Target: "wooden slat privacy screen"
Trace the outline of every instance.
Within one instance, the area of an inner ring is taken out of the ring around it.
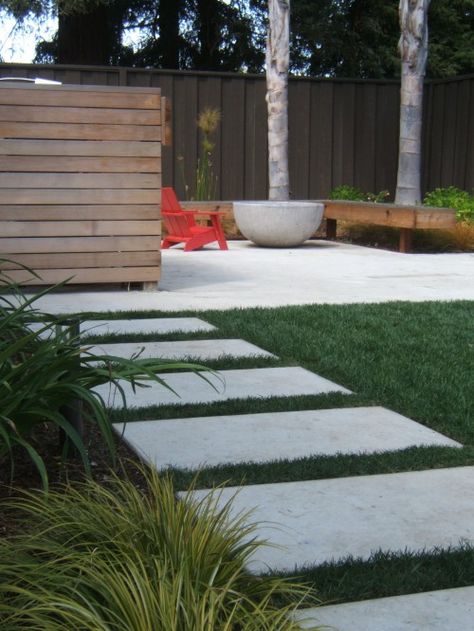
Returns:
[[[10,258],[14,263],[3,262],[2,266],[15,280],[32,284],[52,284],[72,277],[70,283],[158,282],[160,274],[160,254],[161,142],[162,126],[160,89],[146,88],[31,85],[0,83],[0,258]],[[18,264],[27,265],[41,277],[36,279]]]

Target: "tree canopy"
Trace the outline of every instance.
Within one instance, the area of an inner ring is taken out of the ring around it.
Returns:
[[[266,23],[268,11],[268,0],[0,0],[0,6],[19,19],[27,15],[43,16],[55,14],[59,16],[59,29],[53,41],[40,43],[36,61],[66,63],[116,64],[145,67],[231,71],[262,72],[264,68]],[[291,29],[291,72],[308,76],[363,78],[394,78],[400,75],[400,66],[397,47],[399,37],[398,0],[292,0]],[[474,0],[433,0],[429,13],[429,49],[427,77],[439,77],[474,73],[474,49],[472,45],[474,26]],[[123,44],[123,34],[133,30],[137,35],[133,46]]]

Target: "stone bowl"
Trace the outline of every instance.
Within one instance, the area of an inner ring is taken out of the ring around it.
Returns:
[[[234,202],[234,217],[238,228],[245,237],[257,245],[267,247],[292,247],[300,245],[314,234],[322,220],[324,209],[324,203],[304,201],[268,201],[240,201]]]

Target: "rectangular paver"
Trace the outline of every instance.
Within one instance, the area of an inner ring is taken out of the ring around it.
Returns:
[[[208,332],[216,330],[216,327],[198,318],[192,317],[181,317],[179,318],[159,318],[137,319],[107,320],[87,320],[80,323],[80,332],[85,335],[132,334],[151,334],[155,333],[158,335],[178,332],[183,333]],[[28,327],[35,332],[45,325],[37,323],[32,323]],[[42,337],[46,338],[50,333],[48,330],[48,335],[42,333]]]
[[[96,355],[107,354],[115,356],[129,358],[136,356],[143,358],[164,358],[184,360],[188,358],[192,359],[211,360],[226,356],[231,356],[236,358],[247,357],[275,357],[274,355],[244,340],[238,339],[212,339],[210,340],[194,340],[178,341],[101,344],[89,348],[88,352]]]
[[[474,544],[474,467],[458,467],[446,469],[311,481],[255,485],[244,487],[230,487],[223,490],[218,502],[224,502],[234,497],[233,508],[236,512],[253,509],[252,520],[258,524],[257,535],[280,547],[263,547],[256,551],[249,567],[254,571],[263,571],[269,568],[293,571],[295,567],[341,559],[350,555],[367,559],[377,550],[392,551],[417,550],[458,545],[461,540]],[[201,497],[206,491],[195,491],[195,498]]]
[[[326,606],[301,611],[296,617],[301,623],[302,629],[310,629],[317,625],[327,625],[338,631],[466,631],[474,627],[474,586],[377,599]]]
[[[316,395],[331,392],[350,394],[350,391],[305,369],[297,367],[267,368],[231,370],[220,371],[216,374],[202,373],[214,383],[215,389],[202,378],[192,372],[172,373],[164,373],[160,375],[177,394],[172,393],[163,386],[154,382],[148,382],[149,387],[137,389],[135,393],[128,383],[121,384],[125,393],[128,407],[141,407],[153,405],[200,403],[207,403],[232,399],[253,397],[260,398],[308,395]],[[122,407],[121,397],[115,388],[104,385],[94,389],[102,395],[110,407]]]
[[[382,407],[360,407],[352,408],[222,416],[135,422],[115,425],[116,429],[139,454],[158,468],[170,466],[181,468],[195,468],[224,464],[250,462],[263,462],[280,459],[293,459],[314,455],[334,455],[340,453],[369,453],[402,449],[414,446],[431,445],[462,446],[456,442],[418,423]]]
[[[198,318],[192,317],[183,317],[181,318],[160,318],[138,319],[108,320],[89,320],[81,323],[81,332],[94,335],[138,333],[151,333],[164,334],[176,332],[206,332],[215,330],[216,327]]]

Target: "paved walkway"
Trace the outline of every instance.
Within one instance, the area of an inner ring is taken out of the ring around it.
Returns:
[[[474,299],[474,254],[406,255],[315,240],[295,250],[267,250],[254,247],[245,242],[232,242],[229,253],[211,249],[185,254],[180,249],[163,253],[163,276],[158,292],[129,292],[99,289],[85,293],[73,290],[43,298],[41,307],[54,312],[161,309],[165,311],[293,304]],[[284,548],[263,550],[263,557],[253,559],[255,572],[262,567],[282,568],[346,556],[347,552],[368,556],[374,547],[390,550],[454,544],[460,539],[474,542],[472,466],[440,470],[243,487],[237,498],[236,509],[258,508],[257,521],[267,521],[263,535]],[[220,463],[249,459],[258,462],[290,455],[284,451],[294,449],[303,453],[340,453],[356,447],[333,441],[341,440],[340,423],[371,423],[372,441],[366,451],[398,448],[390,411],[380,408],[367,408],[350,419],[351,410],[309,411],[302,415],[281,416],[280,432],[267,432],[264,415],[233,417],[220,417],[139,423],[127,425],[134,430],[124,437],[143,456],[160,468],[169,464],[164,454],[174,453],[178,434],[191,436],[190,447],[182,452],[183,464],[193,469],[203,461],[206,445],[210,456]],[[305,629],[322,622],[342,631],[440,631],[466,629],[472,619],[472,587],[327,607],[303,612],[309,618]],[[281,379],[288,389],[291,372],[299,389],[309,377],[308,387],[319,389],[319,377],[297,368],[274,368],[226,371],[226,390],[203,395],[190,387],[189,376],[200,390],[204,384],[193,375],[166,375],[183,397],[180,402],[255,396],[261,396],[264,384],[270,397],[274,386],[281,396]],[[403,424],[403,439],[412,444],[454,443],[434,432],[430,434],[412,420],[401,417],[395,422]],[[265,442],[265,450],[248,449],[240,427],[228,451],[228,439],[239,423],[250,424],[247,443]],[[129,403],[142,406],[162,401],[163,393],[151,390]],[[195,424],[200,440],[192,440],[191,422]],[[323,386],[335,391],[339,385],[322,380]],[[130,322],[118,325],[132,333],[134,325]],[[166,331],[182,326],[166,321]],[[207,325],[193,321],[188,331]],[[233,494],[236,489],[225,489],[225,496]],[[318,431],[312,424],[316,421],[322,424]],[[322,434],[326,445],[316,440]],[[309,424],[307,416],[317,414]],[[453,495],[452,488],[463,490]],[[158,444],[164,453],[154,450]]]
[[[257,523],[257,536],[273,545],[257,549],[248,562],[249,570],[257,573],[269,570],[297,571],[302,566],[353,557],[369,558],[375,550],[396,551],[408,549],[419,552],[434,547],[455,546],[461,541],[474,543],[472,516],[474,508],[473,467],[454,467],[445,469],[340,478],[228,487],[219,492],[218,505],[233,499],[232,510],[236,515],[253,511],[250,519]],[[160,469],[175,466],[197,472],[200,467],[247,462],[262,463],[287,458],[345,453],[374,453],[420,445],[461,445],[409,419],[380,407],[353,408],[141,421],[115,425],[116,430],[142,458]],[[472,614],[471,587],[311,609],[301,612],[303,629],[327,623],[340,631],[424,631],[444,631],[461,627],[446,626],[446,621],[462,622]],[[340,389],[350,396],[349,391],[297,366],[220,371],[223,382],[215,384],[217,391],[190,372],[161,375],[180,396],[164,391],[162,386],[153,385],[134,394],[127,389],[128,406],[158,405],[252,397],[283,396],[303,392]],[[148,357],[164,350],[158,342],[144,341],[130,344],[102,344],[104,350],[123,356],[135,353],[138,345]],[[209,345],[232,346],[241,357],[266,351],[240,340],[207,339],[200,352],[206,357]],[[150,320],[150,328],[137,319],[136,330],[162,329],[159,320]],[[170,355],[182,352],[183,341],[166,343]],[[179,330],[184,322],[167,318],[165,330]],[[133,321],[115,321],[115,327],[133,333]],[[206,322],[194,318],[188,331],[206,328]],[[192,494],[198,501],[211,490],[203,489]],[[109,404],[123,406],[122,401],[109,399]],[[106,398],[109,389],[102,387],[99,392]],[[83,327],[86,331],[93,323],[85,322]]]
[[[404,254],[314,239],[295,249],[258,248],[245,241],[231,241],[229,251],[222,251],[209,246],[200,251],[185,253],[180,248],[163,251],[162,278],[157,292],[129,291],[98,287],[91,291],[72,290],[47,296],[39,301],[38,305],[51,312],[64,313],[79,311],[133,310],[157,309],[167,311],[190,309],[223,309],[235,307],[270,306],[321,303],[333,304],[403,300],[413,301],[474,299],[474,253],[450,254]]]

